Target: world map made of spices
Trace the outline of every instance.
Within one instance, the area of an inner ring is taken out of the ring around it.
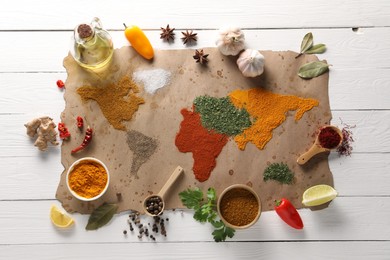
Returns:
[[[244,150],[248,142],[252,143],[261,151],[272,138],[274,129],[281,125],[286,119],[286,112],[296,110],[295,117],[296,122],[301,119],[304,113],[319,105],[319,100],[308,98],[302,98],[297,96],[276,94],[258,87],[246,90],[235,90],[229,93],[227,97],[219,98],[208,96],[200,96],[194,99],[192,111],[185,108],[181,110],[183,119],[180,125],[180,129],[176,136],[175,144],[179,151],[185,153],[190,152],[193,156],[193,170],[195,177],[198,181],[203,182],[207,180],[216,166],[216,159],[231,137],[233,138],[239,150]],[[140,105],[146,102],[136,94],[140,91],[137,85],[130,77],[125,76],[117,84],[113,84],[100,88],[96,88],[92,86],[81,86],[77,91],[84,103],[91,99],[97,102],[108,122],[117,130],[126,130],[121,121],[130,120]],[[156,149],[157,145],[155,139],[131,130],[128,134],[128,145],[135,155],[132,162],[131,173],[136,174],[141,165],[146,162]],[[150,151],[142,157],[137,155],[145,150]]]

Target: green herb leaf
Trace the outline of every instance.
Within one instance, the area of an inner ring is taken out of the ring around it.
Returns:
[[[263,181],[274,180],[284,184],[290,184],[293,182],[294,174],[289,168],[287,164],[281,163],[273,163],[266,168],[263,175]]]
[[[209,188],[207,192],[207,198],[209,202],[215,203],[216,199],[216,193],[214,188]]]
[[[329,65],[326,63],[317,61],[315,62],[308,63],[300,67],[298,74],[301,78],[308,79],[310,79],[319,76],[323,74],[329,70]]]
[[[235,230],[229,227],[225,226],[225,225],[221,220],[213,223],[212,223],[215,228],[216,228],[212,233],[214,240],[217,242],[225,241],[227,237],[231,238],[234,236]]]
[[[95,230],[107,224],[112,218],[116,212],[118,207],[116,204],[110,204],[104,203],[104,204],[95,209],[90,216],[86,228],[86,230]]]
[[[188,189],[185,191],[179,193],[179,196],[184,206],[185,206],[190,209],[196,209],[194,210],[200,209],[201,205],[200,207],[201,202],[203,199],[203,192],[198,188],[193,189],[195,190]]]
[[[209,188],[207,192],[207,202],[203,202],[203,192],[198,188],[192,189],[194,190],[188,189],[185,191],[179,193],[180,198],[182,202],[186,207],[191,209],[195,209],[194,215],[194,219],[202,223],[207,222],[211,223],[215,229],[212,234],[216,242],[225,241],[226,237],[233,237],[235,230],[226,226],[221,220],[215,221],[218,215],[215,208],[217,196],[214,188]]]
[[[304,53],[313,46],[313,36],[311,32],[310,32],[306,34],[303,39],[301,44],[301,48],[300,52],[303,53]]]
[[[306,51],[305,52],[305,53],[310,54],[320,54],[325,52],[326,50],[326,45],[324,44],[317,44],[313,46]]]

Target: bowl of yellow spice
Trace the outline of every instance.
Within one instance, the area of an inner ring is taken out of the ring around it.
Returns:
[[[95,158],[91,157],[84,157],[74,162],[69,168],[66,177],[66,183],[69,190],[73,196],[80,200],[85,201],[92,201],[97,199],[101,197],[105,193],[108,188],[109,184],[109,172],[105,164],[101,161]]]
[[[228,187],[223,191],[219,197],[217,204],[217,210],[220,217],[223,222],[228,226],[234,229],[243,229],[248,228],[257,222],[260,216],[261,212],[261,201],[257,194],[253,189],[246,185],[240,184],[235,184]]]

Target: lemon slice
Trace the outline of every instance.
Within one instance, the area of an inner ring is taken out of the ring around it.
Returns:
[[[317,206],[328,202],[334,199],[337,195],[337,191],[332,187],[328,185],[322,184],[323,185],[319,185],[313,186],[307,189],[303,194],[303,198],[302,203],[306,206]]]
[[[65,228],[71,226],[74,222],[74,220],[69,216],[63,213],[57,206],[53,205],[51,207],[50,214],[50,218],[53,224],[58,227]]]

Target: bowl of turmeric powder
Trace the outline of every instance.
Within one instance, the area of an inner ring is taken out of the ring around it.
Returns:
[[[69,190],[72,195],[76,198],[83,201],[92,201],[97,199],[101,197],[105,193],[108,188],[109,184],[109,172],[106,166],[103,162],[98,159],[91,157],[84,157],[74,162],[69,168],[67,172],[66,179],[66,183]]]
[[[260,216],[261,212],[261,201],[257,194],[253,189],[246,185],[240,184],[235,184],[228,187],[223,191],[219,197],[217,204],[217,209],[219,216],[226,226],[228,226],[234,229],[244,229],[248,228],[257,222]]]

